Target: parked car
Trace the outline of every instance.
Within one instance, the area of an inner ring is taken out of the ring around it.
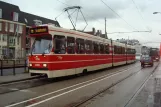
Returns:
[[[150,56],[146,55],[142,55],[140,60],[141,64],[141,65],[144,69],[145,65],[150,65],[152,67],[154,63],[153,64],[153,60]]]

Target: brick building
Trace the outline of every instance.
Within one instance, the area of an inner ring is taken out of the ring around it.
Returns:
[[[27,13],[21,11],[18,6],[7,3],[0,1],[0,59],[9,58],[24,58],[26,55],[26,53],[29,53],[30,47],[30,39],[28,36],[28,30],[31,26],[35,26],[39,24],[46,24],[51,23],[57,25],[55,26],[60,26],[58,22],[45,18]]]

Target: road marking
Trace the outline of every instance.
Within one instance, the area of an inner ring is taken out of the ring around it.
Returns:
[[[63,93],[57,95],[46,99],[36,103],[32,104],[28,106],[25,107],[32,107],[38,105],[42,103],[44,103],[48,101],[56,98],[61,96],[72,92],[80,89],[88,86],[99,82],[114,76],[127,71],[126,69],[125,71],[114,74],[110,76],[104,78],[90,83],[79,87],[71,90],[69,91],[67,91]]]
[[[19,90],[20,92],[31,93],[37,93],[29,90],[23,89],[25,90]]]
[[[13,91],[18,91],[20,89],[14,88],[8,88]]]
[[[157,67],[158,69],[159,62],[152,71],[150,75],[146,78],[139,88],[134,94],[131,98],[126,104],[124,107],[126,107],[130,105],[132,103],[135,98],[144,87],[148,82],[150,79],[154,74],[154,72],[156,72]]]
[[[132,67],[128,69],[123,69],[118,71],[114,73],[110,73],[106,75],[98,77],[94,79],[89,80],[84,82],[79,83],[68,87],[57,90],[46,94],[44,94],[40,96],[26,100],[24,100],[24,101],[13,104],[6,106],[7,107],[12,107],[26,102],[40,98],[53,94],[64,90],[78,86],[82,84],[84,84],[98,79],[101,78],[114,74],[117,74],[121,72],[121,71],[124,72],[136,67],[141,66],[139,65]]]

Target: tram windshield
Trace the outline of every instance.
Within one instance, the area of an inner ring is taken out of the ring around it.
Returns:
[[[52,46],[52,38],[50,37],[44,37],[46,38],[42,37],[36,37],[32,47],[32,54],[47,54],[51,52]]]

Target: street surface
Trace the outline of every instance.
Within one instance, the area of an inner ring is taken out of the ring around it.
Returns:
[[[143,82],[146,78],[148,76],[151,74],[157,64],[156,62],[154,66],[155,67],[149,67],[142,69],[141,70],[140,64],[138,61],[137,63],[112,69],[101,71],[78,77],[64,78],[57,81],[54,79],[49,81],[53,81],[50,84],[42,85],[36,87],[24,89],[22,90],[17,89],[16,85],[8,86],[2,86],[1,88],[5,87],[10,89],[14,89],[15,87],[15,92],[3,93],[5,94],[0,94],[0,98],[1,102],[0,106],[4,106],[13,107],[13,106],[18,107],[26,106],[31,107],[35,106],[42,107],[70,107],[75,105],[86,99],[90,98],[93,95],[101,91],[102,90],[107,88],[113,84],[117,83],[118,81],[122,81],[104,92],[83,104],[82,107],[108,107],[106,106],[113,107],[123,107],[138,89]],[[31,82],[30,86],[31,85],[35,85]]]
[[[134,99],[129,105],[128,107],[161,107],[161,64],[156,70],[149,80],[144,86],[143,88]]]

